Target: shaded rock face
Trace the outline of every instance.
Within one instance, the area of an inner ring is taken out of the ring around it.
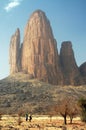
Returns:
[[[58,55],[57,44],[57,43],[53,35],[53,34],[50,23],[46,16],[44,12],[40,10],[36,10],[31,16],[28,22],[27,23],[24,34],[24,38],[23,42],[20,48],[20,32],[18,28],[17,30],[13,36],[11,37],[10,46],[10,74],[12,74],[16,73],[20,71],[21,72],[27,73],[31,76],[30,77],[39,79],[46,82],[53,84],[66,85],[80,85],[86,83],[85,80],[82,75],[82,71],[86,72],[85,67],[80,67],[80,70],[77,65],[74,57],[74,53],[72,48],[72,44],[70,41],[66,41],[62,43],[61,49],[60,51],[60,55]]]
[[[80,68],[79,66],[80,72],[82,75],[82,76],[86,76],[86,62],[82,64],[81,64]]]
[[[77,65],[74,57],[74,53],[72,47],[72,43],[70,41],[67,41],[63,42],[61,47],[60,54],[60,61],[63,74],[64,79],[64,83],[62,84],[67,84],[70,85],[68,84],[75,85],[83,83],[82,78],[80,74],[79,69]]]
[[[11,74],[18,72],[19,72],[20,68],[20,31],[18,28],[15,33],[11,38],[10,44],[9,55],[10,71],[10,75]]]
[[[56,84],[61,82],[61,74],[60,69],[58,63],[58,57],[57,44],[55,39],[54,38],[50,24],[50,23],[45,14],[45,13],[39,10],[38,10],[32,14],[29,21],[28,22],[26,28],[25,27],[24,39],[22,53],[22,59],[21,63],[22,67],[22,70],[28,73],[33,75],[34,78],[42,79],[43,80],[51,83]],[[57,74],[58,72],[58,76]]]
[[[86,85],[86,62],[85,62],[82,64],[81,65],[79,68],[81,74]]]

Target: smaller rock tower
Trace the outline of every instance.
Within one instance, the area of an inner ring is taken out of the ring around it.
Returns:
[[[13,74],[19,72],[20,68],[20,31],[18,28],[15,33],[11,38],[10,44],[9,55],[10,71],[10,74]]]
[[[73,50],[72,47],[72,43],[69,41],[64,41],[62,44],[60,52],[60,59],[63,75],[64,79],[64,83],[63,84],[71,85],[69,84],[74,85],[81,84],[82,82],[82,78],[80,74],[79,69],[76,63]]]

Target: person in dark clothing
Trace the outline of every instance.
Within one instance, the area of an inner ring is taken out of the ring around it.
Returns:
[[[32,118],[31,114],[29,117],[29,122],[31,122]]]
[[[28,121],[28,113],[26,113],[26,121]]]

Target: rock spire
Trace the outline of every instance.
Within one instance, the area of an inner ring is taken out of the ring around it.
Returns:
[[[76,63],[73,50],[72,47],[72,43],[69,41],[64,41],[62,44],[60,52],[60,58],[61,66],[63,74],[64,80],[64,84],[68,84],[69,86],[69,84],[73,85],[80,84],[82,83],[82,79],[80,75],[79,69]]]
[[[10,42],[10,47],[9,52],[10,56],[9,56],[10,70],[10,74],[11,74],[19,72],[20,68],[20,56],[19,58],[20,54],[20,32],[19,28],[18,28],[15,33],[16,34],[12,35]]]
[[[55,39],[54,38],[50,23],[45,14],[43,11],[37,10],[31,16],[29,20],[25,29],[24,39],[22,53],[22,59],[21,63],[22,65],[22,70],[28,73],[33,75],[34,78],[42,79],[43,80],[51,83],[56,84],[59,82],[61,82],[61,76],[60,69],[58,63],[58,57],[57,44]],[[57,74],[58,72],[58,76]]]

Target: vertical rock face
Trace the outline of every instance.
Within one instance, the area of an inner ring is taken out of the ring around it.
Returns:
[[[81,76],[80,75],[79,69],[78,68],[74,57],[74,53],[72,47],[72,43],[70,41],[66,41],[64,42],[63,42],[61,47],[60,54],[60,60],[63,73],[64,79],[64,84],[68,84],[69,86],[69,84],[74,85],[81,84],[82,80]]]
[[[55,39],[54,39],[51,27],[49,21],[46,16],[45,13],[39,10],[37,10],[32,14],[28,23],[27,24],[26,29],[25,27],[24,39],[22,51],[22,59],[21,63],[22,67],[22,70],[28,73],[33,75],[35,79],[36,78],[43,79],[45,81],[55,84],[57,84],[61,82],[61,74],[60,69],[58,63],[58,59],[57,44]]]
[[[80,71],[83,76],[86,76],[86,62],[82,63],[84,64],[81,64],[80,68],[79,66]]]
[[[83,78],[85,85],[86,83],[86,62],[85,62],[82,64],[81,65],[79,68],[81,74]]]
[[[18,28],[15,33],[11,38],[10,45],[10,50],[8,51],[10,51],[9,55],[10,59],[9,63],[10,61],[10,74],[12,74],[18,72],[20,68],[20,57],[19,59],[20,51],[20,32]]]

